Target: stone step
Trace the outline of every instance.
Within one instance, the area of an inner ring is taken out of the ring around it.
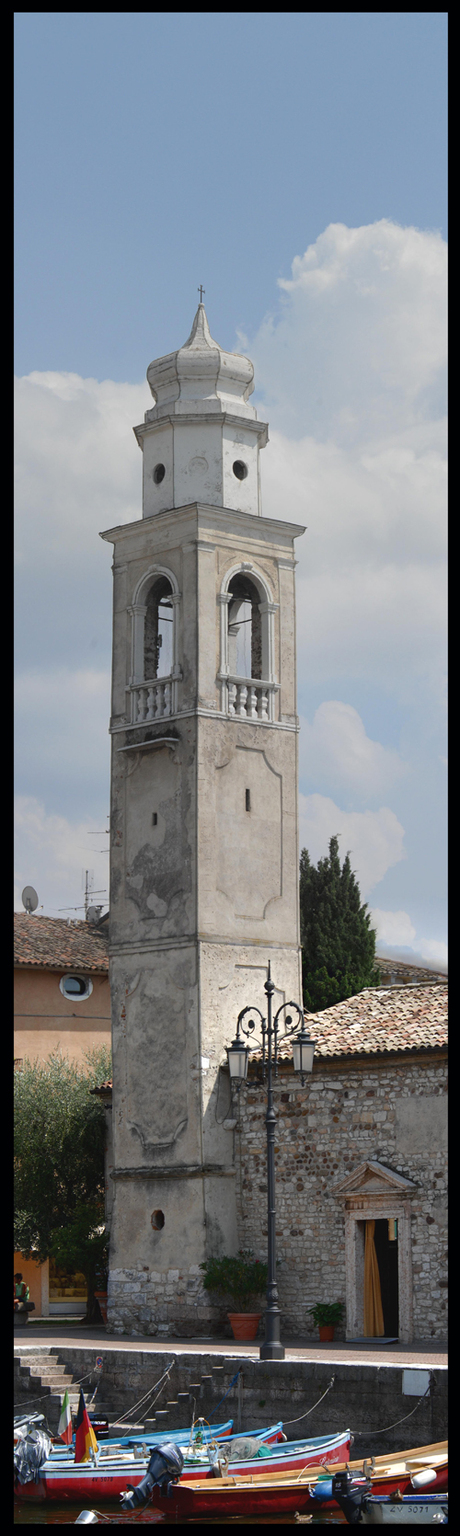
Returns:
[[[46,1345],[30,1344],[31,1345],[21,1344],[15,1345],[15,1356],[34,1357],[38,1357],[51,1356],[53,1348],[50,1344]]]
[[[36,1380],[45,1379],[50,1382],[63,1379],[69,1384],[72,1379],[72,1373],[66,1373],[63,1367],[52,1371],[46,1368],[35,1365],[32,1367],[21,1367],[15,1374],[15,1378],[17,1382],[38,1381]]]
[[[60,1392],[64,1393],[65,1391],[77,1393],[79,1396],[79,1388],[72,1383],[72,1381],[67,1378],[60,1377],[54,1378],[49,1381],[43,1381],[43,1377],[41,1383],[44,1388],[48,1387],[51,1392]]]
[[[110,1438],[118,1437],[119,1439],[140,1435],[145,1432],[145,1421],[141,1423],[137,1422],[124,1423],[121,1425],[115,1421],[112,1425],[110,1421],[110,1414],[105,1413],[100,1409],[101,1417],[109,1418],[109,1432]]]
[[[15,1359],[14,1364],[16,1372],[22,1372],[22,1370],[31,1370],[37,1375],[38,1370],[51,1370],[54,1362],[39,1358],[35,1359],[30,1356],[23,1356],[19,1359]]]

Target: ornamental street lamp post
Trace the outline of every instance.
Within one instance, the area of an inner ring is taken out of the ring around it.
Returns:
[[[260,1347],[260,1359],[284,1359],[285,1351],[280,1339],[280,1312],[276,1279],[275,1158],[275,1132],[276,1116],[273,1099],[272,1072],[277,1076],[278,1068],[278,1038],[280,1016],[285,1012],[283,1039],[292,1035],[294,1070],[300,1076],[303,1087],[306,1074],[312,1071],[315,1042],[309,1039],[305,1027],[303,1011],[297,1003],[290,1002],[281,1005],[272,1021],[272,1001],[274,990],[269,962],[265,991],[267,998],[267,1020],[258,1008],[245,1007],[238,1016],[236,1037],[227,1051],[230,1076],[239,1090],[247,1076],[249,1052],[256,1047],[244,1043],[240,1035],[250,1036],[257,1028],[253,1017],[247,1019],[247,1015],[259,1015],[262,1038],[262,1080],[267,1079],[267,1109],[266,1116],[267,1150],[268,1232],[268,1266],[267,1305],[265,1315],[265,1341]],[[295,1009],[299,1022],[293,1023],[289,1009]]]

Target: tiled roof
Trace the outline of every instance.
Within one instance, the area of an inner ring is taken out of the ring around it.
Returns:
[[[447,984],[434,982],[423,985],[365,989],[358,994],[319,1013],[306,1015],[306,1025],[311,1037],[316,1040],[315,1057],[322,1058],[353,1055],[390,1053],[445,1048],[447,1044]]]
[[[64,919],[52,918],[24,913],[14,913],[14,964],[18,966],[67,971],[75,969],[87,972],[108,972],[108,935],[85,921],[68,922]]]
[[[413,964],[411,962],[387,957],[376,954],[375,959],[376,967],[380,970],[381,978],[380,986],[384,986],[393,983],[399,985],[425,981],[428,983],[447,980],[447,971],[446,967],[437,968],[433,965],[424,967],[417,963]]]

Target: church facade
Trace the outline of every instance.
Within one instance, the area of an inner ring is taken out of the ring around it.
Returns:
[[[236,1251],[238,1244],[233,1114],[223,1115],[219,1095],[220,1071],[242,1006],[262,1003],[269,960],[277,1003],[301,998],[298,885],[296,660],[295,656],[295,542],[303,527],[262,517],[259,458],[269,434],[249,402],[254,374],[248,358],[227,353],[212,340],[203,304],[199,305],[189,340],[179,350],[151,364],[146,372],[155,404],[134,432],[143,454],[143,514],[141,519],[102,534],[114,546],[111,821],[110,963],[113,1061],[112,1203],[108,1322],[117,1331],[131,1325],[133,1300],[145,1295],[144,1331],[157,1331],[151,1296],[168,1299],[168,1327],[197,1331],[196,1292],[200,1263],[210,1254]]]

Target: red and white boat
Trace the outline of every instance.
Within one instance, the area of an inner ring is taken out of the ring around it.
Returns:
[[[325,1473],[307,1465],[295,1475],[284,1472],[265,1474],[255,1477],[241,1474],[221,1478],[194,1480],[182,1477],[178,1483],[172,1486],[166,1504],[166,1494],[155,1486],[148,1507],[165,1511],[176,1517],[177,1522],[210,1518],[216,1520],[237,1516],[249,1517],[318,1511],[318,1503],[309,1490]],[[436,1473],[430,1484],[430,1494],[447,1490],[448,1468],[447,1441],[429,1446],[372,1459],[374,1463],[350,1462],[350,1470],[359,1473],[365,1470],[371,1482],[373,1495],[392,1494],[398,1490],[404,1495],[413,1492],[412,1478],[430,1468]],[[338,1508],[332,1499],[321,1503],[321,1509]],[[334,1463],[334,1472],[340,1469]]]
[[[15,1495],[21,1500],[97,1503],[118,1500],[120,1494],[129,1487],[137,1487],[146,1474],[151,1447],[147,1456],[134,1455],[134,1451],[101,1446],[93,1461],[75,1463],[68,1455],[51,1455],[40,1468],[37,1475],[38,1480],[15,1485]],[[172,1503],[168,1501],[168,1510],[173,1510],[175,1493],[185,1479],[187,1488],[196,1485],[222,1490],[224,1484],[238,1482],[245,1478],[255,1479],[257,1485],[269,1474],[293,1478],[308,1467],[312,1469],[340,1464],[348,1459],[350,1450],[350,1430],[335,1435],[318,1437],[300,1442],[284,1442],[271,1445],[260,1441],[257,1454],[250,1454],[247,1459],[230,1460],[226,1476],[216,1479],[210,1459],[206,1470],[201,1459],[195,1466],[186,1465],[179,1484],[172,1491]],[[242,1436],[241,1440],[257,1437]]]

